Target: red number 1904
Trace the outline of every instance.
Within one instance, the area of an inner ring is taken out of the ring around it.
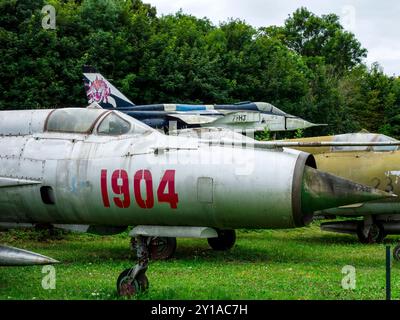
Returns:
[[[133,177],[133,192],[136,203],[141,208],[148,209],[154,207],[154,202],[153,181],[151,172],[148,170],[138,170]],[[113,195],[113,201],[118,208],[129,208],[131,204],[131,198],[129,178],[128,173],[124,170],[115,170],[111,176],[111,187]],[[159,203],[169,203],[171,209],[177,209],[178,199],[178,195],[175,191],[175,170],[166,170],[161,180],[157,190],[157,198]],[[101,172],[101,190],[103,203],[105,207],[110,208],[110,200],[108,186],[108,173],[106,169],[102,169]],[[145,190],[145,198],[143,198],[143,194],[141,189],[146,189]],[[141,185],[142,179],[144,182],[144,188]]]

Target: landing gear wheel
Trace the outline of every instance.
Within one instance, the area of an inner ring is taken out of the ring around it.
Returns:
[[[172,237],[152,237],[150,241],[148,246],[149,250],[150,259],[155,260],[166,260],[171,258],[174,254],[176,250],[177,244],[176,238]],[[137,242],[135,238],[131,238],[131,248],[136,251]]]
[[[363,223],[359,223],[357,230],[357,234],[359,239],[361,243],[365,244],[369,244],[380,243],[382,242],[386,235],[383,226],[378,222],[374,222],[371,226],[367,236],[364,235],[363,230]]]
[[[150,259],[155,260],[166,260],[171,258],[174,254],[176,250],[177,242],[176,243],[176,238],[172,237],[156,237],[151,239],[149,246]]]
[[[398,261],[400,261],[400,244],[397,244],[393,250],[393,258]]]
[[[212,249],[219,251],[223,251],[231,249],[235,243],[236,239],[236,237],[235,230],[217,230],[218,236],[217,238],[208,238],[208,242]]]
[[[122,296],[130,297],[146,290],[149,286],[147,277],[144,275],[147,270],[149,262],[149,254],[148,241],[147,237],[139,236],[137,238],[137,243],[136,247],[137,251],[137,258],[138,260],[136,265],[123,271],[118,278],[117,283],[117,293]]]
[[[135,295],[148,289],[149,285],[148,279],[144,273],[140,273],[133,279],[131,275],[132,271],[132,268],[128,268],[121,273],[118,278],[117,283],[117,291],[120,296],[131,297]]]

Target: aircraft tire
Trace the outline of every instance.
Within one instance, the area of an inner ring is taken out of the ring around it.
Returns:
[[[154,237],[151,241],[149,246],[150,258],[153,260],[166,260],[172,258],[176,250],[177,244],[176,238],[174,237]]]
[[[152,237],[149,246],[149,254],[151,260],[167,260],[173,257],[175,253],[177,245],[176,237]],[[132,237],[131,242],[131,247],[132,251],[136,252],[136,239]]]
[[[117,291],[119,296],[132,297],[138,294],[147,290],[149,286],[148,280],[144,272],[137,274],[135,278],[132,279],[129,274],[132,268],[128,268],[123,271],[119,276],[117,282]]]
[[[393,250],[393,257],[396,261],[400,261],[400,244],[397,244]]]
[[[386,234],[383,227],[381,223],[377,222],[374,222],[371,226],[369,233],[366,237],[363,233],[363,224],[361,221],[358,226],[357,231],[357,235],[360,242],[364,244],[367,244],[382,243],[382,242],[386,236]]]
[[[223,251],[231,249],[235,243],[236,239],[236,235],[235,230],[217,230],[218,234],[218,237],[214,238],[208,238],[208,242],[210,246],[213,250],[219,251]]]

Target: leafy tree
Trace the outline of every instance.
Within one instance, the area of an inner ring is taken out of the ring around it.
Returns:
[[[400,78],[386,76],[377,63],[368,69],[363,63],[366,51],[352,33],[345,31],[335,14],[318,16],[304,8],[298,9],[287,19],[282,27],[268,26],[256,29],[240,19],[232,19],[215,26],[206,18],[199,18],[179,12],[173,15],[157,16],[156,8],[139,0],[2,0],[0,7],[0,109],[47,108],[87,105],[82,82],[81,66],[85,64],[94,65],[135,103],[234,103],[240,101],[267,101],[289,113],[300,116],[314,123],[326,123],[330,126],[307,129],[302,135],[336,134],[364,129],[374,132],[380,132],[400,138]],[[56,30],[44,30],[41,25],[43,15],[40,10],[46,4],[54,5],[57,15]],[[284,136],[300,135],[296,132],[280,134]],[[270,134],[261,133],[261,138]]]
[[[267,33],[278,38],[290,48],[294,50],[303,56],[310,57],[323,57],[326,63],[334,66],[337,72],[342,72],[350,69],[358,65],[366,55],[366,49],[362,48],[360,42],[355,38],[354,34],[344,30],[339,20],[339,16],[333,14],[323,15],[320,17],[312,13],[306,8],[303,7],[296,10],[285,22],[284,27],[274,27],[266,28]]]

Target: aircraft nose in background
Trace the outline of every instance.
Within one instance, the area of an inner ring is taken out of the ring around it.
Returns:
[[[304,129],[317,126],[326,126],[326,124],[316,124],[312,123],[300,118],[294,117],[292,118],[286,118],[286,129],[289,130]]]
[[[310,167],[305,167],[302,186],[301,197],[302,208],[303,214],[309,214],[315,211],[325,209],[358,203],[360,203],[387,198],[397,197],[397,195],[389,193],[367,186],[324,172],[315,169]]]

